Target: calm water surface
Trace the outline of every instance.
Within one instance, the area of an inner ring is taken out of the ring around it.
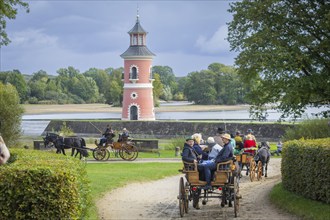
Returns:
[[[52,119],[63,119],[67,120],[74,119],[121,119],[121,113],[62,113],[58,114],[47,114],[27,115],[23,115],[22,120],[22,130],[24,135],[31,136],[40,136],[47,126]],[[156,112],[156,119],[159,120],[225,120],[251,120],[248,110],[236,110],[234,111],[226,111],[204,112]],[[272,110],[268,112],[267,121],[277,121],[281,115],[277,111]],[[314,116],[312,115],[328,108],[319,109],[315,108],[309,108],[303,118],[312,117]],[[173,103],[172,105],[182,105],[182,103]],[[161,105],[171,105],[167,103],[166,103]]]

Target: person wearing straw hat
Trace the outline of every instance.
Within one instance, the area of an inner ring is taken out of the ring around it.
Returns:
[[[217,163],[223,162],[228,160],[229,158],[233,157],[233,153],[232,148],[233,150],[231,143],[231,138],[230,134],[224,133],[221,137],[224,143],[224,145],[223,147],[216,157],[216,158],[206,161],[208,162],[203,162],[201,166],[204,169],[205,179],[207,183],[207,184],[205,187],[206,190],[212,190],[211,181],[211,172],[216,170],[216,167]]]

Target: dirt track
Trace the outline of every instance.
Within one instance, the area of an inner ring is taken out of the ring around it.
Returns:
[[[179,180],[182,175],[171,177],[156,181],[143,183],[134,183],[122,188],[117,189],[112,192],[105,195],[102,199],[97,202],[99,213],[101,219],[180,219],[177,196],[178,194]],[[287,220],[296,219],[295,217],[275,208],[269,201],[268,195],[273,186],[281,180],[280,173],[280,159],[273,159],[272,157],[268,169],[268,177],[264,178],[260,181],[250,182],[247,176],[242,177],[240,183],[240,193],[243,197],[240,201],[239,218],[234,218],[233,208],[226,206],[223,208],[220,207],[220,201],[216,199],[209,200],[207,204],[203,206],[200,201],[201,210],[197,210],[193,208],[191,203],[189,203],[189,213],[184,215],[183,219],[235,219],[239,220],[248,219],[262,219],[273,220],[278,219]]]

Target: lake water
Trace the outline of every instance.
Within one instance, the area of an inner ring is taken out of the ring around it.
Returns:
[[[22,120],[22,130],[24,135],[31,136],[40,136],[47,126],[51,120],[55,119],[59,120],[82,119],[121,119],[121,113],[62,113],[58,114],[47,114],[27,115],[23,115]],[[248,110],[237,110],[233,111],[225,111],[203,112],[156,112],[156,120],[220,120],[234,120],[247,121],[251,120]],[[323,108],[309,108],[303,118],[311,118],[314,114],[329,108]],[[267,112],[268,114],[267,121],[277,121],[281,114],[274,110],[271,110]],[[174,103],[172,105],[179,105],[183,103]],[[165,105],[170,105],[168,103]]]

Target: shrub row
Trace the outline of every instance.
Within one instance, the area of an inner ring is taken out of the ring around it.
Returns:
[[[329,173],[330,167],[330,138],[323,138],[325,139],[303,140],[297,140],[285,142],[282,155],[282,179],[283,187],[287,190],[303,196],[306,198],[324,202],[328,204],[330,203],[330,177]]]
[[[10,149],[11,155],[10,163],[0,167],[0,211],[1,215],[0,219],[81,219],[86,217],[87,213],[87,208],[91,203],[89,185],[84,163],[74,158],[57,155],[53,153],[21,149]]]

